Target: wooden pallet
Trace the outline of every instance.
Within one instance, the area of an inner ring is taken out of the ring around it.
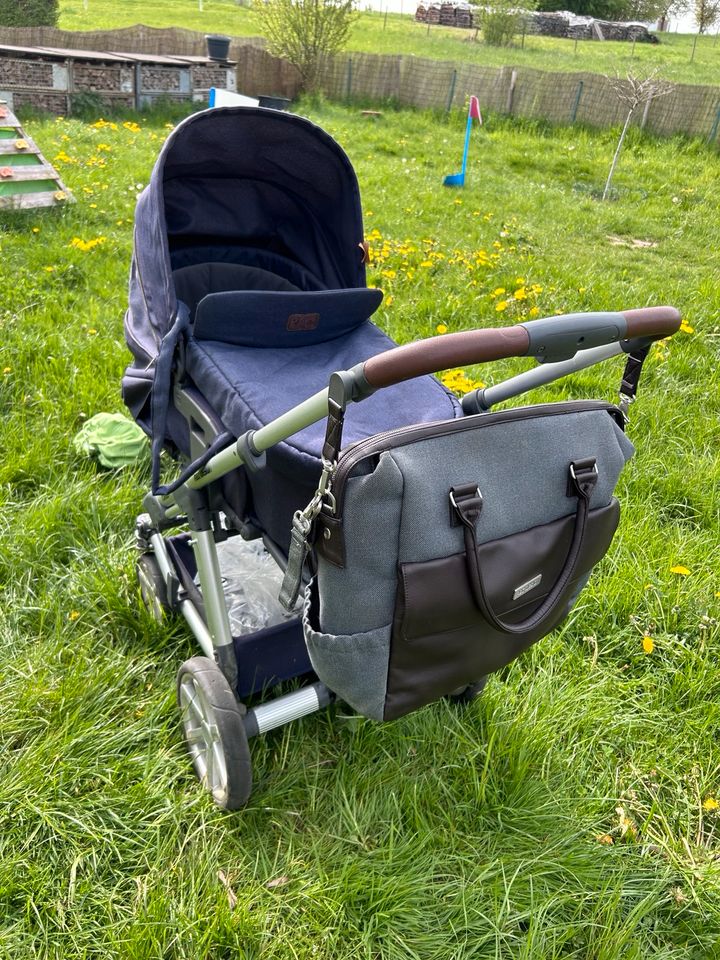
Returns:
[[[0,101],[0,210],[26,209],[58,205],[75,201],[54,168],[44,157],[32,139],[25,134],[19,121],[4,101]]]

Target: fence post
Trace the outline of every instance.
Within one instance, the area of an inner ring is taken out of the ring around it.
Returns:
[[[346,100],[350,100],[352,92],[352,59],[350,56],[347,61],[346,80]]]
[[[644,107],[643,114],[640,126],[640,130],[644,130],[646,126],[650,107],[653,100],[653,98],[651,95],[646,102]]]
[[[580,102],[584,87],[584,81],[580,79],[571,112],[570,123],[575,124],[579,104]]]
[[[451,109],[455,91],[457,76],[457,71],[455,68],[452,72],[446,108],[446,112],[450,113],[449,112]]]
[[[720,123],[720,106],[718,106],[713,124],[708,139],[708,144],[712,144],[716,137]]]
[[[517,70],[513,69],[511,74],[510,87],[509,87],[506,105],[506,113],[511,114],[512,112],[514,95],[517,77]]]

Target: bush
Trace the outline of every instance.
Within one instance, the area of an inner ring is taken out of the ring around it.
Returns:
[[[0,26],[56,26],[59,13],[58,0],[0,0]]]
[[[285,58],[295,65],[301,75],[304,89],[311,92],[316,88],[321,68],[325,60],[339,52],[346,44],[350,28],[355,17],[353,0],[268,0],[258,7],[270,53]]]
[[[494,46],[506,46],[510,45],[514,37],[519,31],[522,14],[516,10],[498,7],[486,9],[482,16],[482,29],[485,42]]]

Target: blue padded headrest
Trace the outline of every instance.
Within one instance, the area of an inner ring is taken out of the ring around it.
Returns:
[[[341,290],[293,291],[246,290],[212,293],[204,297],[197,306],[193,331],[195,339],[219,341],[243,346],[262,347],[282,347],[303,346],[328,341],[348,333],[368,319],[380,305],[383,295],[381,290],[373,288],[350,288]]]

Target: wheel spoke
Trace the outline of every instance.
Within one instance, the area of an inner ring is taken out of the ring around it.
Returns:
[[[189,745],[201,744],[205,744],[205,734],[202,726],[195,726],[193,727],[185,726],[185,733],[186,739]]]
[[[205,776],[206,786],[211,792],[214,788],[213,782],[214,778],[214,752],[212,748],[205,750],[203,757],[205,762]]]
[[[224,755],[220,741],[215,741],[212,748],[213,762],[213,790],[224,790],[226,786],[226,776],[224,760]]]

